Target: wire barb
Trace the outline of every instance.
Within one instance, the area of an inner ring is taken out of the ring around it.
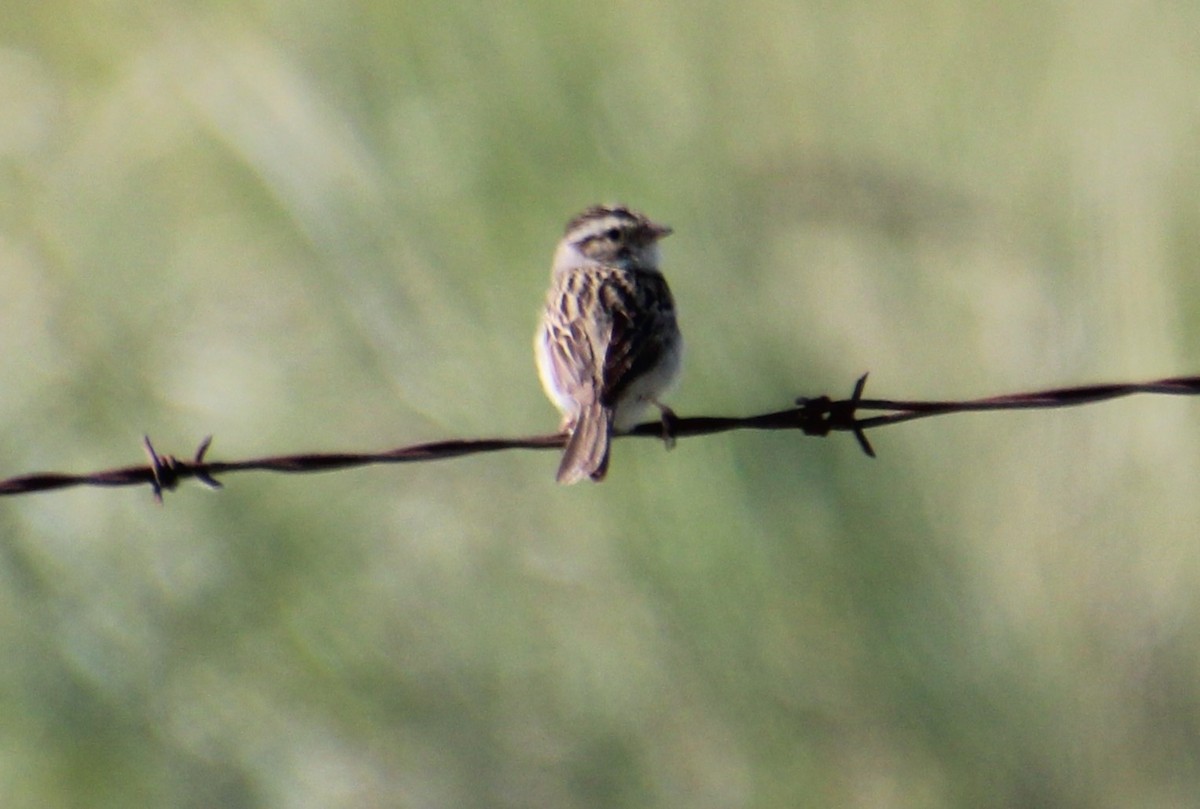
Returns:
[[[155,501],[161,505],[163,501],[163,492],[175,489],[179,482],[178,463],[175,457],[171,455],[161,456],[155,450],[149,436],[143,435],[143,445],[150,462],[149,468],[151,475],[150,483]]]
[[[857,380],[850,400],[847,404],[847,410],[846,419],[854,436],[863,452],[870,458],[875,458],[876,454],[866,436],[861,423],[857,419],[857,411],[861,405],[866,382],[869,372],[865,372]]]
[[[223,484],[216,480],[205,466],[204,462],[204,458],[213,440],[211,433],[203,438],[194,455],[193,462],[193,470],[197,479],[202,483],[211,489],[216,490],[223,488]]]
[[[865,434],[866,430],[932,416],[968,412],[1071,407],[1138,394],[1173,395],[1200,395],[1200,376],[1166,378],[1152,382],[1079,386],[958,401],[900,401],[864,398],[867,373],[857,379],[849,399],[834,400],[827,396],[796,399],[794,408],[746,417],[680,417],[666,410],[661,420],[643,423],[615,437],[647,437],[663,440],[741,430],[799,430],[808,436],[823,437],[835,431],[852,433],[865,455],[875,458],[875,452]],[[406,446],[375,453],[310,453],[257,458],[239,461],[206,461],[213,436],[202,439],[190,462],[157,453],[148,436],[142,438],[149,465],[118,468],[89,474],[37,473],[0,480],[0,495],[13,495],[83,486],[113,487],[150,484],[155,500],[161,504],[164,492],[174,490],[182,479],[194,478],[213,490],[222,488],[216,474],[250,471],[310,473],[373,465],[429,461],[516,449],[537,450],[560,449],[567,438],[559,433],[516,438],[455,439]],[[881,411],[881,415],[861,418],[861,411]]]
[[[862,423],[857,417],[868,374],[864,373],[857,381],[849,399],[836,401],[827,396],[797,399],[798,414],[798,426],[807,435],[815,437],[827,437],[831,431],[849,431],[855,436],[861,449],[869,457],[877,457],[862,428]]]

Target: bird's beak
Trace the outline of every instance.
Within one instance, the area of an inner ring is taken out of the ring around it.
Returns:
[[[673,233],[673,229],[669,226],[651,223],[650,232],[655,241],[666,237]]]

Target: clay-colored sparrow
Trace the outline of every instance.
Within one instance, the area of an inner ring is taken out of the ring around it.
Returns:
[[[650,404],[657,405],[667,417],[671,413],[659,400],[674,382],[681,366],[682,342],[671,292],[659,269],[658,241],[673,231],[623,206],[592,206],[570,221],[554,255],[551,284],[535,345],[539,377],[548,396],[563,414],[562,429],[570,434],[557,475],[559,483],[572,484],[586,477],[601,481],[607,471],[611,433],[631,428]]]

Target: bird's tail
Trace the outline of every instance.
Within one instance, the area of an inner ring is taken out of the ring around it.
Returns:
[[[612,411],[601,406],[600,402],[592,402],[582,407],[566,444],[564,454],[557,473],[557,481],[562,484],[573,484],[587,477],[595,481],[603,480],[607,470],[612,422]]]

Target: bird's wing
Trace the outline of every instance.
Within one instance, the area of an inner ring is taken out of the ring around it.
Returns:
[[[670,291],[663,277],[655,273],[637,273],[621,272],[611,274],[600,287],[597,303],[606,316],[602,320],[608,332],[602,342],[604,359],[601,371],[600,401],[606,406],[613,407],[625,389],[634,381],[657,366],[668,349],[663,337],[673,332],[674,307]]]

